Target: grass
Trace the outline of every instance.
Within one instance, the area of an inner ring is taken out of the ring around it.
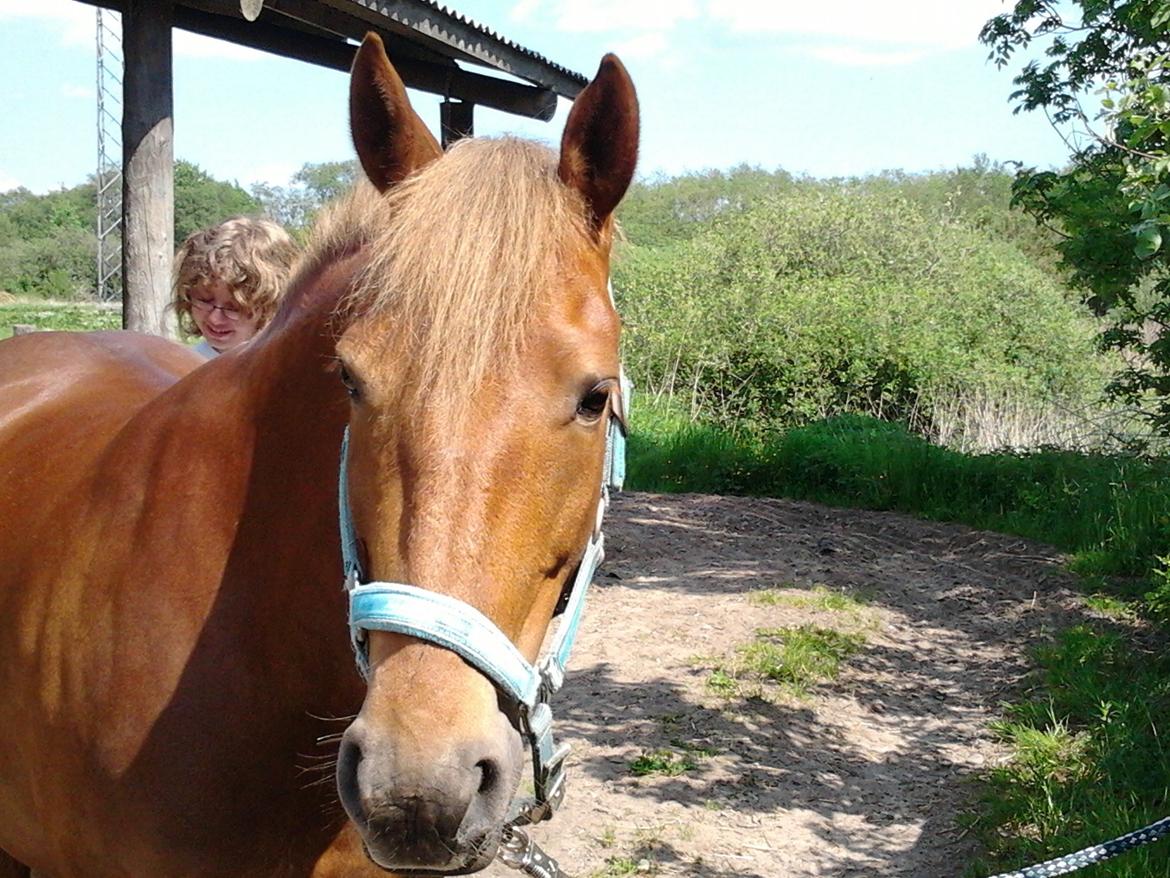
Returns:
[[[605,865],[599,870],[593,872],[590,878],[621,878],[639,873],[639,862],[627,856],[614,856],[606,859]]]
[[[96,303],[70,302],[61,302],[45,300],[17,300],[10,302],[0,302],[0,337],[12,336],[12,327],[19,324],[32,325],[39,330],[60,330],[83,331],[121,328],[121,306],[100,305]]]
[[[624,846],[626,850],[622,853],[614,853],[607,857],[602,867],[590,873],[589,878],[623,878],[634,874],[645,875],[655,875],[660,873],[660,857],[664,843],[661,837],[662,827],[639,829],[635,834]],[[613,829],[608,829],[604,840],[600,840],[604,848],[612,848],[619,842]]]
[[[1145,648],[1115,631],[1080,625],[1061,633],[1052,645],[1036,650],[1037,667],[1028,699],[1007,709],[1007,718],[993,729],[1012,754],[1009,761],[990,772],[980,809],[970,821],[989,851],[988,861],[977,865],[970,873],[980,876],[1078,850],[1142,827],[1170,814],[1170,752],[1163,734],[1170,726],[1170,659],[1161,649]],[[1170,849],[1163,843],[1127,854],[1086,874],[1132,878],[1170,875]]]
[[[673,777],[681,775],[698,767],[696,763],[688,752],[679,752],[666,748],[660,748],[644,752],[634,759],[630,765],[631,773],[637,776],[659,775]]]
[[[832,589],[822,585],[815,585],[805,594],[786,594],[777,589],[760,589],[749,594],[749,602],[759,606],[781,606],[826,612],[858,614],[863,610],[865,603],[859,596]]]
[[[810,625],[804,625],[792,628],[760,628],[752,641],[737,648],[735,658],[729,662],[717,664],[708,676],[707,685],[709,689],[726,697],[760,694],[766,684],[772,684],[793,697],[807,697],[815,685],[836,678],[842,662],[857,651],[866,640],[863,636]]]
[[[1089,595],[1084,598],[1085,606],[1103,616],[1114,619],[1126,621],[1136,621],[1139,614],[1134,601],[1125,600],[1112,595],[1098,593]]]

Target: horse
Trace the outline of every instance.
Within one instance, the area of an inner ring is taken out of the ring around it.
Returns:
[[[416,114],[380,40],[369,35],[354,55],[349,94],[352,137],[366,180],[321,219],[275,319],[250,343],[206,363],[171,341],[124,332],[30,334],[0,342],[0,876],[62,878],[438,875],[471,873],[492,862],[527,762],[514,702],[458,653],[400,631],[371,629],[364,637],[366,680],[355,669],[342,579],[338,508],[339,452],[347,444],[344,477],[356,553],[365,571],[471,605],[532,663],[596,523],[608,420],[619,400],[619,321],[607,288],[615,209],[633,177],[638,141],[638,99],[620,60],[608,54],[568,115],[559,150],[516,138],[463,140],[444,153]]]

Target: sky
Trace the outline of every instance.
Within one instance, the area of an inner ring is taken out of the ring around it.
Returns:
[[[819,177],[856,176],[894,169],[919,172],[969,165],[976,154],[1038,167],[1060,166],[1069,149],[1040,113],[1014,115],[1009,100],[1015,69],[996,69],[976,37],[985,20],[1011,7],[1005,0],[708,0],[450,0],[452,8],[573,70],[592,76],[605,51],[620,55],[638,88],[642,114],[642,142],[638,172],[643,179],[746,165]],[[175,156],[195,163],[219,179],[284,185],[303,164],[353,158],[346,117],[346,75],[179,31],[175,34]],[[0,192],[20,185],[39,193],[83,182],[96,167],[95,9],[76,0],[0,0]],[[477,107],[474,127],[479,135],[513,133],[557,143],[569,103],[563,99],[552,122],[538,122]],[[439,97],[411,92],[415,106],[427,124],[437,131]]]

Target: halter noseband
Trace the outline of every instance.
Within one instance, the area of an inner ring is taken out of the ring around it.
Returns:
[[[532,753],[535,796],[513,803],[509,824],[536,823],[551,816],[564,796],[564,761],[569,751],[568,744],[556,745],[552,733],[552,713],[549,700],[561,687],[584,609],[585,597],[593,576],[604,557],[603,517],[608,505],[610,489],[620,490],[624,481],[626,427],[631,386],[623,371],[620,380],[619,411],[612,412],[608,423],[603,481],[595,522],[577,571],[560,602],[563,608],[561,621],[545,655],[534,665],[529,663],[505,634],[481,612],[465,602],[408,584],[364,580],[348,499],[347,476],[349,433],[347,426],[342,442],[339,481],[339,516],[345,588],[349,594],[349,629],[358,668],[364,679],[369,676],[367,631],[376,630],[405,634],[453,651],[491,680],[517,707],[522,733]]]

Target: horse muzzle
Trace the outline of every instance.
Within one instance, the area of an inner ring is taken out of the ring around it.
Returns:
[[[523,740],[502,712],[488,733],[457,737],[440,732],[429,736],[376,731],[359,717],[344,734],[339,753],[337,776],[341,802],[360,833],[371,861],[390,871],[421,874],[463,874],[484,868],[495,857],[512,798],[524,763]]]

